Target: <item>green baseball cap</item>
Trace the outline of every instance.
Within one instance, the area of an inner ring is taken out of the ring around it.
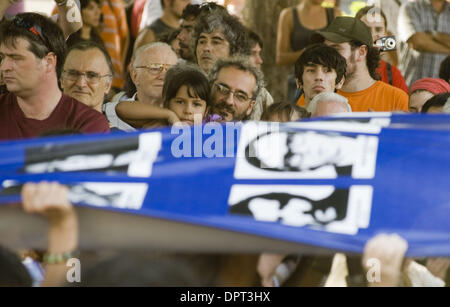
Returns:
[[[360,20],[352,17],[345,17],[339,16],[334,19],[325,30],[315,32],[311,38],[313,42],[321,42],[325,39],[335,43],[341,43],[353,41],[353,40],[358,41],[370,47],[374,46],[373,45],[373,41],[370,29]]]

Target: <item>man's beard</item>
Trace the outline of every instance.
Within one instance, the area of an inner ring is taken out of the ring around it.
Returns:
[[[238,114],[234,109],[225,103],[221,103],[213,107],[212,112],[213,114],[217,114],[221,116],[224,120],[229,121],[238,121],[245,120],[247,117],[247,112],[248,108],[243,112]],[[230,117],[232,118],[227,118]]]
[[[352,51],[351,55],[347,64],[347,68],[345,76],[346,79],[344,83],[347,83],[347,81],[350,81],[356,77],[356,62],[354,58],[355,56],[355,51]]]
[[[197,62],[194,54],[191,48],[188,47],[183,44],[180,43],[180,47],[179,51],[181,58],[182,58],[187,61],[195,63]]]

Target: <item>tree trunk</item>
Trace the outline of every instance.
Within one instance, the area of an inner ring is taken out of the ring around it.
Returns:
[[[287,81],[289,74],[293,74],[293,66],[276,66],[275,61],[276,48],[277,30],[279,15],[282,9],[297,5],[300,0],[246,0],[245,6],[243,11],[244,23],[251,29],[260,35],[264,43],[262,55],[264,61],[263,68],[267,85],[267,89],[272,95],[275,102],[286,101],[287,97]]]

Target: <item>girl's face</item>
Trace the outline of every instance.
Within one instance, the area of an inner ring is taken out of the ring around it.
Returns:
[[[200,124],[207,112],[207,102],[198,97],[190,97],[195,95],[192,90],[188,92],[188,88],[185,84],[179,88],[179,89],[175,97],[170,100],[169,103],[168,108],[176,114],[181,121],[191,125],[196,124]],[[194,95],[189,95],[189,92],[192,94]]]
[[[84,24],[89,26],[92,27],[98,27],[100,24],[100,20],[101,10],[99,5],[94,1],[90,1],[88,5],[88,6],[81,10],[82,18]]]

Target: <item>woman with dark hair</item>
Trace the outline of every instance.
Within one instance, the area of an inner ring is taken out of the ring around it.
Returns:
[[[103,40],[101,38],[97,32],[96,28],[99,27],[101,20],[101,0],[80,0],[81,13],[83,24],[82,28],[78,31],[69,36],[67,40],[67,45],[69,48],[75,44],[81,41],[93,41],[105,47]]]
[[[442,113],[444,107],[449,100],[450,102],[450,92],[445,92],[447,93],[442,93],[438,94],[426,101],[426,102],[423,106],[421,111],[422,113],[437,114]]]

